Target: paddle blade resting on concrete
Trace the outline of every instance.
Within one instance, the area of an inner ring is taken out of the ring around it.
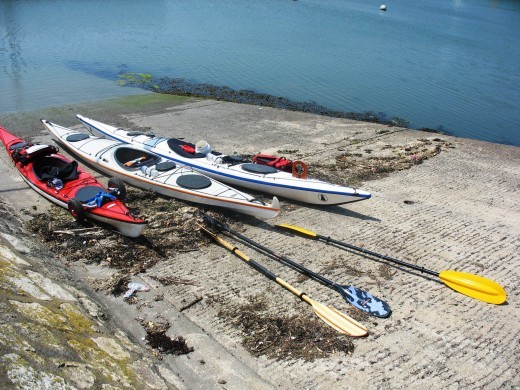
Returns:
[[[388,303],[374,296],[370,293],[353,286],[338,285],[334,283],[334,286],[349,303],[360,310],[364,311],[366,313],[376,317],[385,318],[390,316],[391,310]]]
[[[348,303],[370,315],[382,318],[386,318],[391,314],[391,310],[388,304],[382,300],[359,288],[352,286],[340,285],[328,279],[321,275],[314,272],[289,258],[270,249],[229,228],[227,225],[204,213],[203,217],[204,221],[220,231],[225,231],[237,237],[251,245],[261,253],[266,253],[274,257],[282,263],[297,269],[306,275],[318,281],[339,292]]]
[[[350,317],[340,312],[336,309],[330,306],[326,306],[309,298],[304,295],[304,300],[311,305],[316,315],[322,319],[327,324],[341,333],[354,337],[362,337],[368,334],[367,328]]]
[[[275,282],[311,306],[317,316],[330,326],[340,332],[353,337],[361,337],[368,334],[367,328],[350,317],[329,306],[328,307],[311,299],[307,294],[300,291],[268,270],[264,267],[250,258],[236,247],[226,241],[215,233],[201,225],[198,224],[199,228],[204,232],[209,235],[218,243],[229,250],[248,264],[253,268],[258,271],[269,279]]]
[[[471,297],[488,303],[497,304],[501,304],[505,302],[507,298],[507,294],[501,285],[494,281],[477,275],[461,272],[449,270],[446,270],[439,273],[439,278],[448,286],[454,290]]]
[[[428,274],[432,276],[439,277],[443,283],[454,290],[470,297],[492,304],[501,304],[505,302],[507,298],[507,294],[502,286],[493,280],[473,274],[463,272],[448,270],[441,271],[440,273],[426,268],[384,255],[334,239],[318,234],[306,229],[286,224],[280,224],[276,226],[299,233],[305,237],[322,240],[322,241],[351,249],[359,252],[365,254]],[[371,259],[369,256],[365,258]]]

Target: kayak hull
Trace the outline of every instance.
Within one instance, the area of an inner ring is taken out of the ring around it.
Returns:
[[[264,219],[273,218],[280,212],[279,200],[275,196],[270,204],[252,196],[203,175],[188,167],[178,164],[174,164],[151,152],[137,146],[125,144],[114,140],[97,137],[60,126],[45,120],[41,121],[59,143],[72,153],[93,166],[106,175],[119,177],[130,185],[147,190],[151,190],[160,194],[185,201],[211,206],[225,208]]]
[[[91,175],[80,167],[77,168],[77,179],[69,180],[63,183],[63,187],[59,189],[49,186],[48,181],[41,179],[35,171],[44,163],[57,163],[63,166],[73,161],[58,153],[53,153],[36,158],[26,164],[16,160],[14,146],[26,144],[26,141],[10,133],[0,125],[0,138],[19,173],[22,178],[32,189],[45,198],[60,207],[67,208],[69,200],[73,198],[80,198],[86,193],[95,194],[100,192],[107,193],[107,188]],[[139,237],[147,224],[144,220],[134,217],[126,206],[118,198],[105,203],[100,207],[89,207],[84,209],[86,218],[112,226],[122,234],[131,237]]]
[[[319,205],[335,205],[355,202],[369,199],[372,195],[368,192],[349,187],[337,185],[319,180],[310,178],[305,179],[295,177],[290,173],[278,170],[267,173],[258,173],[247,170],[252,164],[244,163],[233,164],[221,162],[222,158],[211,161],[204,156],[188,156],[172,146],[173,138],[156,137],[152,134],[129,131],[102,123],[77,114],[77,117],[88,130],[116,140],[120,142],[129,143],[143,147],[157,154],[166,159],[189,166],[199,172],[223,182],[242,187],[275,195],[305,203]]]

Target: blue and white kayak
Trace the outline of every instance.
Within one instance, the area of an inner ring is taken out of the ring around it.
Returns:
[[[41,120],[44,125],[56,139],[63,146],[70,152],[105,174],[118,177],[129,184],[147,190],[151,190],[166,196],[210,206],[222,207],[260,218],[266,219],[275,217],[280,211],[279,201],[275,196],[269,203],[245,193],[195,171],[189,167],[166,159],[137,145],[131,145],[114,140],[97,137],[89,133],[80,132],[58,125],[46,120]]]
[[[368,192],[315,179],[298,177],[288,172],[278,170],[270,166],[236,160],[235,156],[228,156],[211,152],[210,149],[201,153],[194,145],[175,138],[157,137],[153,134],[127,130],[108,125],[77,114],[77,117],[86,128],[92,132],[106,136],[121,142],[138,145],[157,154],[166,159],[189,166],[199,172],[218,180],[229,184],[267,193],[306,203],[320,205],[334,205],[362,201],[370,198],[372,194]],[[195,153],[186,150],[191,148]]]

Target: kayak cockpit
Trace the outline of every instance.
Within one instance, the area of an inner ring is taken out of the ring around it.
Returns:
[[[167,142],[168,146],[172,151],[181,156],[187,158],[204,158],[207,156],[202,153],[197,153],[195,150],[195,145],[175,138],[170,138]]]
[[[118,147],[114,154],[114,159],[123,169],[128,170],[135,170],[139,169],[143,166],[148,166],[157,164],[161,159],[161,157],[143,150],[127,147]]]
[[[78,163],[75,161],[67,161],[55,156],[46,156],[40,158],[33,162],[33,170],[37,179],[41,181],[46,181],[55,178],[59,179],[63,182],[70,180],[74,180],[78,178]]]

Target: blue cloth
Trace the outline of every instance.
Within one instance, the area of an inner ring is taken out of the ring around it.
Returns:
[[[97,193],[96,196],[95,196],[87,201],[86,204],[87,207],[100,207],[105,203],[116,199],[116,197],[106,192],[100,191],[102,192]]]

